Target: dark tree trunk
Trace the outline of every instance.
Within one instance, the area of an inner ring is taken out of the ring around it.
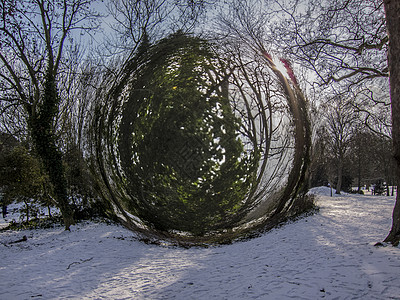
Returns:
[[[30,208],[28,203],[25,199],[24,202],[26,206],[26,221],[28,224],[30,215],[29,212]]]
[[[386,16],[387,29],[389,37],[389,45],[388,60],[390,79],[390,91],[392,111],[392,127],[393,151],[396,167],[396,173],[397,183],[400,183],[400,59],[399,61],[400,53],[400,1],[396,0],[384,0]],[[390,232],[384,241],[398,246],[400,239],[400,199],[398,191],[392,217],[392,227]]]
[[[56,142],[54,124],[54,119],[57,114],[59,101],[54,75],[53,76],[49,71],[46,78],[44,94],[42,103],[38,107],[37,111],[31,111],[29,117],[29,122],[32,139],[37,153],[40,158],[49,177],[54,189],[55,199],[61,212],[66,230],[70,230],[70,225],[74,224],[73,215],[73,211],[69,203],[68,198],[67,187],[62,160],[62,154],[58,148]]]
[[[50,205],[47,206],[48,210],[48,214],[50,218],[52,218],[51,209]]]
[[[7,205],[3,203],[2,206],[2,214],[3,218],[6,218],[7,214]]]
[[[340,194],[342,183],[343,167],[343,160],[341,157],[339,160],[338,171],[337,177],[338,176],[336,188],[336,194]]]
[[[360,193],[361,191],[361,153],[360,148],[362,147],[358,147],[358,175],[358,185],[357,183],[358,187],[357,192]]]

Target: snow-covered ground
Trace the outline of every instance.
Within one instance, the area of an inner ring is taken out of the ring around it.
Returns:
[[[0,229],[7,227],[11,222],[18,222],[25,221],[26,217],[25,212],[20,213],[25,206],[26,205],[22,202],[17,203],[15,202],[7,206],[7,210],[8,214],[4,219],[0,213]],[[38,204],[34,204],[30,203],[32,210],[37,211],[34,213],[30,211],[30,219],[38,217],[39,218],[49,217],[49,212],[47,207],[39,206]],[[60,214],[59,209],[51,206],[50,211],[53,216]]]
[[[376,299],[400,299],[400,247],[374,247],[375,243],[384,239],[391,225],[391,213],[394,203],[394,197],[376,196],[346,195],[330,197],[328,189],[321,188],[314,190],[320,194],[318,202],[320,213],[273,230],[253,240],[216,247],[187,249],[144,244],[135,239],[135,234],[119,226],[102,223],[85,223],[74,226],[71,232],[66,232],[60,227],[45,230],[21,231],[8,231],[0,233],[0,299],[201,299]],[[12,243],[26,235],[27,241]]]

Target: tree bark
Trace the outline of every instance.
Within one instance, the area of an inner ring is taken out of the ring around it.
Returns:
[[[343,171],[343,158],[339,158],[338,171],[337,176],[338,176],[336,188],[336,194],[341,194],[342,179]]]
[[[29,220],[29,216],[30,218],[29,213],[29,205],[27,201],[25,199],[24,201],[26,208],[26,221],[28,224]]]
[[[400,1],[396,0],[384,0],[384,4],[386,15],[386,21],[389,38],[389,43],[388,62],[389,70],[390,90],[392,114],[392,127],[393,151],[396,167],[396,172],[397,182],[400,183],[400,59],[399,61],[400,53]],[[384,241],[395,246],[399,244],[400,238],[400,199],[398,191],[392,217],[392,227],[390,232]]]
[[[29,114],[29,122],[32,139],[37,153],[41,160],[48,174],[54,189],[55,199],[63,217],[64,225],[66,230],[70,230],[70,226],[74,224],[73,211],[69,203],[67,189],[67,183],[64,174],[64,169],[62,161],[62,152],[57,148],[54,126],[54,119],[58,111],[59,99],[54,76],[51,71],[47,71],[43,100],[37,111],[31,111]]]

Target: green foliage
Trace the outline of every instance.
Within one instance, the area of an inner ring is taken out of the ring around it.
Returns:
[[[39,162],[36,158],[32,156],[26,148],[22,146],[17,146],[7,154],[0,157],[1,162],[0,163],[1,168],[0,175],[4,197],[8,199],[23,201],[23,199],[35,198],[42,193],[46,178],[41,170]]]
[[[25,216],[28,222],[30,217],[34,217],[37,213],[35,210],[35,203],[37,200],[44,199],[44,191],[46,186],[48,186],[48,180],[42,171],[38,160],[33,156],[29,152],[24,146],[20,145],[15,147],[5,154],[0,156],[0,167],[1,165],[0,177],[1,187],[5,203],[11,203],[12,201],[23,202],[25,203],[25,207],[21,211],[22,215]]]
[[[200,235],[216,227],[221,221],[229,219],[234,220],[253,182],[256,163],[254,159],[256,155],[245,152],[243,144],[238,136],[242,121],[234,115],[227,96],[222,93],[223,80],[214,78],[209,74],[220,72],[216,58],[211,49],[209,44],[204,41],[177,33],[146,50],[142,49],[136,60],[141,62],[141,68],[130,89],[128,99],[124,104],[120,127],[119,148],[121,156],[121,164],[128,179],[129,194],[134,201],[127,199],[126,206],[160,230],[177,230],[188,231]]]
[[[230,58],[222,54],[225,49],[201,39],[178,32],[152,45],[144,38],[134,58],[126,62],[116,78],[111,75],[105,79],[105,91],[97,94],[100,100],[94,108],[90,132],[95,145],[90,150],[93,154],[92,162],[101,194],[123,218],[129,228],[181,239],[196,240],[221,239],[223,235],[231,238],[248,230],[268,224],[270,219],[275,225],[285,215],[297,196],[305,192],[310,148],[310,130],[307,111],[307,101],[294,81],[290,84],[270,61],[264,62],[243,56],[235,50]],[[274,93],[270,87],[274,74],[281,85],[286,102]]]

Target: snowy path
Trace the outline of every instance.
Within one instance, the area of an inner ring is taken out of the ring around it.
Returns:
[[[142,244],[135,240],[132,233],[119,226],[92,223],[75,225],[71,233],[64,232],[61,228],[45,230],[17,232],[11,231],[0,233],[0,299],[210,299],[400,299],[400,248],[386,247],[376,248],[373,244],[384,239],[390,227],[390,217],[394,202],[394,197],[362,196],[347,195],[340,197],[321,196],[319,202],[321,209],[319,214],[279,228],[252,240],[219,247],[185,249]],[[8,243],[20,239],[24,234],[29,238],[26,242],[12,244]]]

